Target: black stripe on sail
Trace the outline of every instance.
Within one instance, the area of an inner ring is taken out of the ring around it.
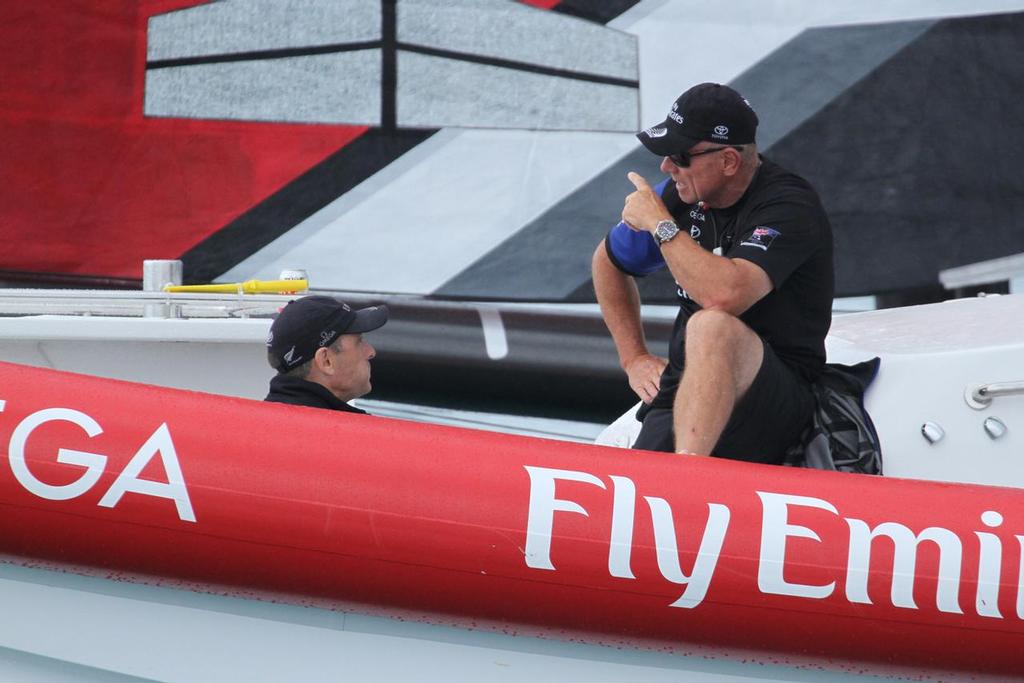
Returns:
[[[249,61],[269,60],[377,49],[381,47],[381,41],[365,41],[361,42],[275,49],[211,55],[204,55],[148,61],[145,69],[150,70],[207,64]]]
[[[390,108],[393,114],[397,74],[396,51],[400,50],[459,61],[588,82],[634,88],[640,87],[637,80],[625,79],[500,58],[429,47],[410,43],[404,43],[396,41],[394,6],[393,1],[384,3],[392,12],[385,11],[382,18],[383,40],[352,43],[211,55],[204,55],[151,61],[146,64],[147,70],[152,70],[209,64],[270,60],[377,49],[382,49],[382,73],[381,80],[384,114]]]
[[[181,257],[184,263],[184,279],[187,284],[212,281],[372,175],[432,135],[435,130],[414,130],[386,131],[371,129],[345,146],[233,221],[192,248]]]
[[[396,0],[382,0],[382,8],[381,101],[381,113],[380,126],[385,130],[396,130],[397,123],[397,23]]]
[[[558,5],[552,8],[552,11],[584,19],[601,24],[606,24],[610,21],[637,4],[640,0],[603,0],[599,3],[592,0],[561,0]]]
[[[447,50],[400,42],[397,48],[410,52],[471,63],[492,66],[519,71],[601,84],[635,88],[639,87],[639,81],[582,72],[499,58]]]

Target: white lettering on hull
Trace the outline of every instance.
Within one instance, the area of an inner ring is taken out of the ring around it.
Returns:
[[[1002,549],[1000,539],[993,534],[985,532],[974,532],[979,540],[980,551],[977,589],[975,607],[978,614],[985,617],[1002,618],[998,608],[998,596],[1002,559]],[[991,528],[995,528],[1001,525],[1003,521],[1003,516],[994,511],[987,511],[981,515],[982,522]]]
[[[1024,620],[1024,536],[1018,535],[1014,537],[1018,540],[1022,560],[1019,566],[1018,573],[1018,590],[1016,608],[1018,618]]]
[[[612,577],[635,579],[630,565],[635,517],[635,486],[631,479],[613,475],[609,477],[613,483],[613,509],[608,566]]]
[[[66,448],[58,448],[56,462],[85,468],[77,480],[68,484],[55,485],[42,482],[31,470],[24,456],[29,438],[35,430],[50,422],[69,422],[81,428],[89,439],[103,433],[103,429],[92,417],[80,411],[64,408],[49,408],[32,413],[21,421],[13,430],[8,449],[8,460],[15,479],[29,492],[44,499],[61,501],[76,498],[91,490],[105,470],[108,460],[105,455]],[[174,445],[167,425],[163,422],[138,450],[101,499],[97,505],[114,508],[126,492],[168,499],[174,502],[179,519],[195,523],[196,519]],[[138,477],[155,455],[159,455],[167,478],[165,483]],[[0,401],[0,413],[6,406],[6,401]]]
[[[574,481],[596,485],[604,489],[605,485],[597,477],[581,472],[526,466],[531,482],[531,493],[529,505],[525,554],[527,566],[536,569],[556,570],[550,557],[554,513],[558,511],[575,513],[588,516],[586,509],[574,502],[555,498],[555,479]]]
[[[916,561],[918,548],[923,541],[933,541],[939,548],[940,556],[936,598],[938,609],[943,612],[963,614],[958,602],[962,553],[961,541],[952,531],[938,527],[929,527],[916,535],[906,526],[893,522],[885,522],[872,529],[863,521],[851,518],[846,520],[850,530],[850,536],[846,593],[847,599],[853,603],[872,604],[867,589],[872,541],[878,537],[885,536],[892,540],[895,548],[891,592],[891,602],[896,607],[918,609],[913,597],[913,589],[916,576]]]
[[[86,468],[78,480],[66,485],[50,485],[39,480],[29,469],[25,459],[25,448],[29,437],[34,430],[43,424],[54,421],[64,421],[69,422],[83,429],[88,437],[92,438],[102,433],[102,428],[94,419],[79,411],[60,408],[52,408],[39,411],[28,416],[17,425],[12,434],[9,446],[9,462],[14,476],[25,489],[39,497],[51,500],[68,500],[82,495],[96,483],[102,474],[107,460],[103,455],[62,448],[58,448],[56,460],[59,463],[80,466]]]
[[[874,604],[868,593],[872,543],[884,536],[894,547],[889,601],[895,608],[920,609],[914,598],[918,553],[923,543],[933,543],[939,551],[935,606],[941,613],[964,614],[959,601],[964,544],[956,532],[933,525],[915,534],[908,526],[895,522],[882,522],[873,528],[861,519],[842,517],[835,505],[823,499],[806,496],[756,491],[762,505],[757,577],[757,586],[760,593],[806,599],[824,599],[834,596],[838,578],[846,579],[842,595],[851,604]],[[707,598],[733,514],[727,505],[708,502],[708,517],[689,576],[681,566],[676,525],[669,500],[643,495],[651,515],[658,570],[665,580],[687,587],[669,607],[696,608]],[[822,543],[818,530],[789,522],[789,512],[794,507],[822,510],[845,522],[849,531],[845,574],[826,584],[796,583],[785,579],[787,539],[800,538]],[[602,478],[586,472],[525,466],[531,481],[528,521],[526,562],[528,567],[555,570],[550,557],[555,512],[570,512],[590,517],[579,503],[554,497],[557,480],[580,482],[609,490]],[[631,565],[637,498],[636,484],[622,475],[608,475],[612,485],[608,569],[611,577],[629,580],[637,579]],[[1003,619],[998,605],[1003,557],[1001,539],[994,533],[977,531],[978,579],[975,588],[975,612],[982,617]],[[1024,535],[1016,535],[1021,557],[1017,579],[1016,617],[1024,621]],[[993,529],[1002,526],[1004,516],[990,509],[981,514],[982,524]]]
[[[729,523],[730,513],[725,505],[710,504],[708,520],[691,574],[687,577],[680,565],[675,526],[669,504],[662,498],[645,497],[652,515],[658,565],[663,576],[671,582],[687,586],[671,607],[694,608],[704,599],[714,573]],[[531,481],[525,557],[526,565],[532,568],[556,570],[550,558],[554,514],[557,510],[590,516],[580,504],[555,497],[555,480],[563,480],[592,484],[606,490],[605,484],[597,477],[587,473],[530,466],[525,466]],[[613,483],[612,522],[609,543],[608,567],[610,575],[617,578],[634,579],[631,562],[636,499],[634,482],[626,477],[610,476]]]
[[[681,569],[676,541],[676,532],[668,502],[661,498],[645,497],[650,508],[653,522],[658,566],[663,576],[670,581],[686,587],[678,599],[669,605],[673,607],[693,608],[699,605],[705,597],[718,561],[730,518],[730,511],[725,505],[709,504],[709,516],[691,575],[687,576]]]
[[[838,515],[836,508],[825,501],[811,497],[760,492],[756,493],[762,500],[763,515],[758,575],[758,588],[764,593],[815,599],[825,598],[833,593],[835,582],[818,586],[790,583],[784,579],[784,568],[787,537],[806,538],[821,542],[819,535],[810,528],[788,524],[788,505],[797,505],[825,510]]]
[[[139,449],[97,505],[113,508],[125,493],[130,492],[167,499],[174,501],[179,518],[185,521],[196,522],[195,517],[174,446],[166,423],[162,423]],[[166,483],[138,478],[151,459],[159,453],[168,480]]]

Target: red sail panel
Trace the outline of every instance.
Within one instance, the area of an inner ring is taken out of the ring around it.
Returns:
[[[365,127],[146,118],[142,113],[145,80],[147,19],[153,14],[194,4],[186,1],[76,0],[55,6],[25,2],[0,3],[0,34],[7,49],[0,63],[0,123],[5,131],[0,160],[5,173],[3,201],[0,205],[0,239],[11,248],[0,250],[0,270],[141,278],[142,258],[176,258],[366,131]]]

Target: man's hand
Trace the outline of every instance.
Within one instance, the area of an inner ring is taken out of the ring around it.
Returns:
[[[641,175],[635,172],[628,172],[627,177],[637,190],[627,196],[622,213],[622,219],[632,230],[652,232],[656,229],[658,222],[662,220],[672,220],[672,217],[659,197]]]
[[[660,377],[667,363],[667,359],[649,354],[642,354],[635,357],[624,366],[627,374],[630,386],[638,396],[645,404],[649,404],[658,393],[660,386]]]

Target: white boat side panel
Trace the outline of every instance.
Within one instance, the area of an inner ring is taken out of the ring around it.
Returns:
[[[353,403],[374,415],[436,424],[545,438],[582,443],[593,443],[598,435],[604,428],[604,424],[520,415],[508,415],[426,406],[420,406],[370,399],[358,399]]]
[[[965,352],[949,358],[884,355],[876,387],[869,389],[866,405],[881,437],[885,475],[1024,488],[1024,395],[997,397],[985,410],[974,410],[963,400],[966,387],[994,381],[1024,380],[1024,348],[982,352]],[[1008,428],[1003,436],[992,439],[985,430],[985,419],[996,417]],[[929,422],[938,425],[946,436],[931,445],[922,434],[922,426]]]
[[[266,360],[266,353],[261,344],[145,342],[67,341],[49,341],[6,344],[1,358],[6,361],[103,377],[244,398],[261,399],[266,395],[269,379],[273,372]]]
[[[983,383],[1024,382],[1024,295],[1006,295],[836,316],[827,344],[830,361],[850,363],[880,355],[881,372],[867,393],[867,405],[882,439],[886,475],[948,481],[1024,487],[1024,441],[1024,395],[998,396],[985,410],[973,410],[964,399],[965,390]],[[34,316],[0,318],[0,360],[155,384],[259,399],[264,395],[271,372],[265,361],[263,343],[269,323],[268,319],[166,320],[131,318]],[[592,424],[495,419],[458,411],[432,411],[393,405],[381,407],[380,413],[411,419],[574,440],[583,440],[596,433]],[[946,436],[932,445],[920,433],[926,421],[938,425]],[[993,439],[983,425],[989,417],[999,418],[1008,431]]]
[[[0,361],[259,400],[266,396],[269,380],[273,373],[266,361],[263,343],[271,320],[265,319],[168,319],[44,316],[0,317]],[[367,398],[356,402],[374,415],[575,442],[591,442],[604,426],[594,423],[526,416],[516,416],[395,403]]]
[[[274,373],[266,362],[264,342],[271,321],[267,319],[153,319],[88,316],[26,316],[22,317],[0,317],[0,360],[28,365],[191,390],[257,399],[266,395],[268,378]]]
[[[276,278],[283,264],[307,270],[313,287],[320,288],[429,294],[527,224],[598,171],[628,153],[637,144],[632,134],[479,130],[449,131],[433,137],[418,154],[408,155],[408,163],[398,162],[330,205],[225,274],[221,279]]]
[[[77,341],[98,340],[111,342],[122,341],[194,342],[252,342],[265,340],[271,323],[270,318],[256,319],[169,319],[125,317],[79,316],[40,316],[0,317],[0,340],[6,349],[8,344],[20,341]]]
[[[993,382],[1024,382],[1024,295],[1006,295],[836,316],[827,344],[829,361],[850,363],[877,356],[881,358],[880,372],[866,394],[866,406],[880,435],[885,475],[944,481],[954,481],[1024,488],[1024,395],[999,396],[984,410],[971,409],[964,398],[968,388]],[[993,439],[985,429],[985,419],[996,417],[1007,426],[1006,434]],[[932,444],[921,433],[926,422],[938,425],[945,437]]]
[[[21,683],[148,683],[156,679],[120,674],[101,669],[73,664],[65,660],[52,658],[0,647],[0,680]]]
[[[801,668],[771,662],[772,656],[729,659],[710,649],[695,655],[674,655],[648,650],[580,644],[553,639],[429,625],[424,623],[250,600],[99,579],[70,573],[0,564],[0,597],[5,607],[5,619],[0,622],[0,647],[21,657],[0,657],[0,675],[11,672],[10,659],[19,665],[20,681],[65,681],[60,672],[91,672],[95,675],[78,679],[102,681],[149,680],[195,683],[210,681],[413,681],[448,683],[460,681],[585,681],[596,683],[642,680],[648,682],[738,683],[742,681],[842,683],[860,678],[828,662],[803,663]],[[857,666],[862,672],[889,678],[884,671]],[[924,675],[921,680],[940,680]]]

